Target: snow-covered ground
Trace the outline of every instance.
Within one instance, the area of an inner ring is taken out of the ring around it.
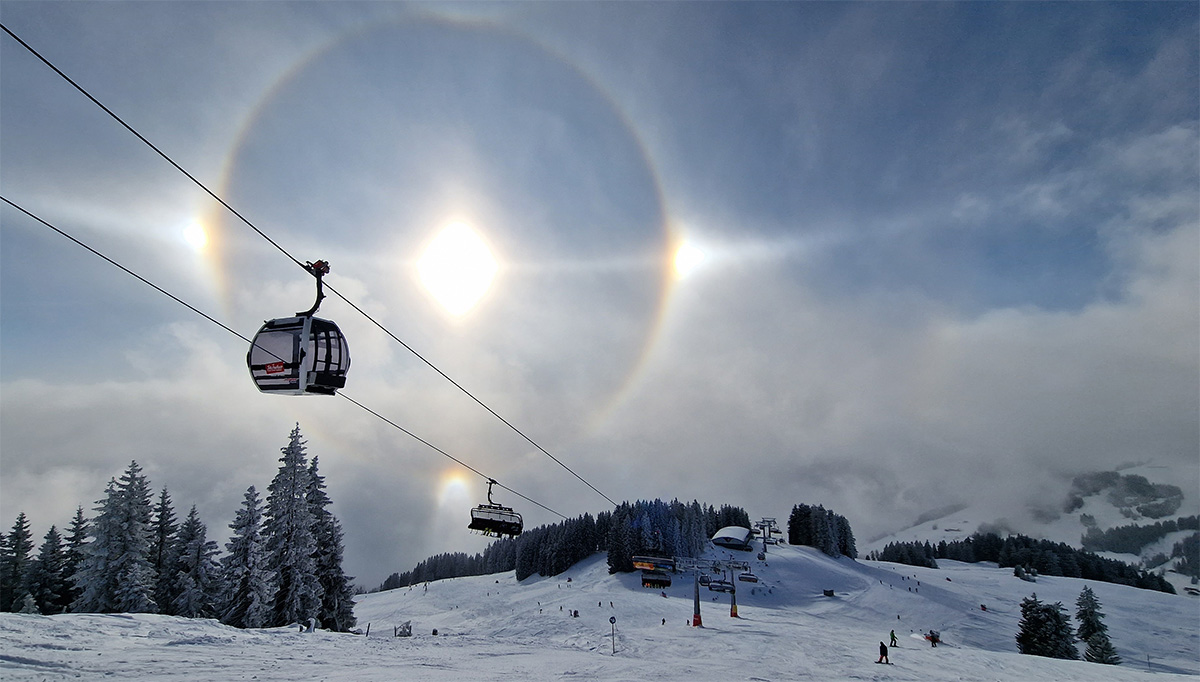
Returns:
[[[1200,600],[1069,578],[1041,578],[1033,585],[991,565],[944,562],[941,570],[828,558],[808,548],[773,547],[766,563],[751,562],[762,584],[738,583],[738,618],[730,618],[729,597],[701,589],[703,628],[691,628],[692,579],[681,574],[666,591],[642,589],[637,575],[609,576],[603,555],[592,557],[559,576],[515,582],[512,573],[450,580],[360,597],[356,611],[362,629],[370,625],[370,637],[322,632],[305,634],[292,627],[245,632],[215,623],[152,615],[0,615],[0,680],[177,679],[191,682],[239,680],[692,680],[1081,680],[1193,679],[1200,674]],[[1018,655],[1014,643],[1021,599],[1035,590],[1042,601],[1062,601],[1073,615],[1075,598],[1085,584],[1092,586],[1102,604],[1113,642],[1126,663],[1118,667]],[[880,643],[894,627],[900,640],[888,666],[874,665]],[[931,628],[941,630],[945,643],[934,650],[916,634]],[[393,627],[411,620],[413,637],[394,638]]]

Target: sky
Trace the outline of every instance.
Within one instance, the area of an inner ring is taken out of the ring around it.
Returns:
[[[486,500],[486,475],[535,502],[496,490],[532,526],[612,508],[609,500],[692,498],[783,518],[797,502],[833,507],[865,538],[901,527],[931,508],[982,499],[1041,501],[1073,474],[1145,461],[1177,471],[1188,496],[1200,496],[1200,12],[1195,3],[99,3],[5,1],[3,23],[298,260],[328,260],[336,291],[319,309],[345,331],[353,360],[344,393],[477,470],[472,472],[342,398],[260,395],[245,370],[246,343],[6,205],[0,211],[0,524],[25,511],[37,537],[100,499],[106,482],[136,460],[183,515],[194,503],[213,536],[222,539],[248,485],[264,490],[297,422],[346,532],[346,570],[367,588],[437,552],[482,550],[488,540],[466,531],[469,508]],[[313,278],[5,34],[0,37],[0,194],[248,337],[264,322],[311,306]],[[449,227],[472,236],[447,248],[474,263],[466,276],[426,258]],[[453,311],[423,274],[477,285]],[[425,358],[563,463],[556,463],[432,369]],[[411,352],[348,304],[370,314]]]

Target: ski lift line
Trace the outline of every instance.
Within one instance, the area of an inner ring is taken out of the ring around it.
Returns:
[[[121,125],[204,191],[297,265],[304,268],[304,264],[271,238],[175,161],[100,101],[2,23],[0,23],[0,28],[17,42]]]
[[[34,214],[0,194],[1,200],[46,227],[123,271],[138,280],[234,335],[246,342],[254,345],[252,341],[240,333],[162,288],[92,247]],[[264,347],[264,351],[274,355]]]
[[[326,284],[326,288],[375,325],[399,344],[436,372],[501,422],[559,465],[602,497],[615,507],[620,506],[614,500],[601,491],[566,464],[560,460],[472,393],[397,336],[369,314],[330,285]]]
[[[0,22],[0,28],[27,50],[165,160],[226,209],[297,265],[308,272],[307,266],[294,256],[219,196],[100,101],[7,27]],[[523,432],[414,349],[332,286],[326,283],[327,288],[406,349],[536,448],[570,473],[615,507],[617,503]]]
[[[70,234],[36,215],[0,194],[0,200],[51,230],[164,295],[245,342],[255,346],[254,342],[239,332],[192,305]],[[492,478],[397,424],[374,410],[342,393],[338,393],[344,398],[390,425],[488,481],[495,481]],[[529,497],[498,482],[494,484],[531,503],[564,519],[568,517]],[[256,347],[278,358],[273,352],[261,346]]]
[[[339,392],[338,395],[388,424],[417,441],[488,481],[505,490],[541,508],[566,520],[568,518],[563,514],[496,481],[482,472],[450,454],[433,444],[401,426],[367,406],[350,397],[343,392]]]

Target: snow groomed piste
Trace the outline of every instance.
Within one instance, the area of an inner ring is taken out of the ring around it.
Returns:
[[[1011,570],[945,561],[941,570],[828,557],[807,547],[778,546],[761,562],[751,561],[760,584],[738,583],[739,618],[729,617],[729,595],[700,590],[703,627],[691,627],[694,580],[680,572],[672,586],[659,590],[642,589],[639,573],[609,575],[604,555],[595,555],[558,576],[530,578],[518,583],[511,573],[447,580],[358,597],[355,612],[362,630],[371,625],[370,636],[299,631],[299,627],[238,631],[213,621],[150,615],[65,614],[52,617],[0,613],[0,678],[9,681],[101,679],[186,679],[190,682],[245,680],[291,682],[298,679],[411,680],[699,680],[736,679],[791,680],[1072,680],[1092,682],[1187,679],[1200,675],[1200,638],[1194,598],[1070,578],[1040,578],[1035,585],[1013,578]],[[1125,664],[1109,666],[1020,655],[1014,647],[1020,600],[1036,590],[1040,600],[1072,605],[1084,585],[1090,585],[1103,605],[1110,634]],[[900,641],[890,652],[890,666],[875,666],[879,645],[894,628]],[[393,637],[394,625],[412,622],[412,637]],[[922,635],[938,629],[944,643],[933,649]],[[709,559],[747,558],[746,554],[717,550]]]

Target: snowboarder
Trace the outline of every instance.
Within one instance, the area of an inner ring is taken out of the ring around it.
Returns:
[[[895,647],[898,645],[895,631],[894,629],[890,631],[890,646]]]
[[[930,641],[933,648],[936,648],[938,643],[940,640],[940,635],[937,631],[931,630],[930,631],[927,637]]]
[[[888,650],[886,645],[881,641],[879,644],[880,656],[876,663],[891,663],[888,659]]]

